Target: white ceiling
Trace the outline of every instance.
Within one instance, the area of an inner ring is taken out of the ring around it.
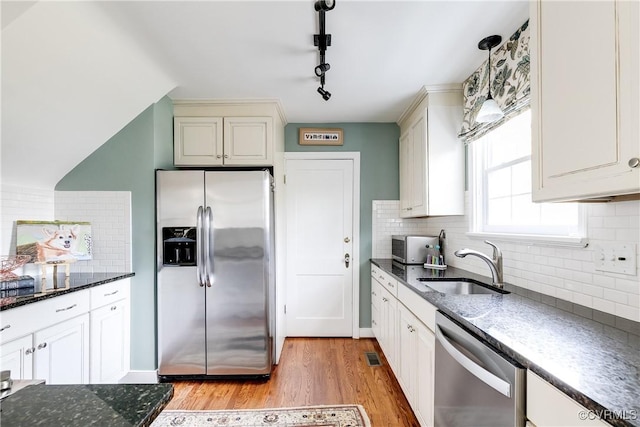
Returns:
[[[491,34],[501,34],[505,40],[528,18],[528,1],[375,1],[337,0],[335,9],[326,13],[326,31],[332,35],[332,45],[325,54],[332,68],[326,75],[326,89],[332,93],[332,98],[325,102],[316,91],[319,81],[312,70],[318,63],[318,50],[313,44],[313,34],[318,32],[318,19],[313,0],[286,1],[214,1],[172,2],[168,1],[108,2],[103,7],[125,31],[129,32],[158,63],[162,64],[179,85],[168,94],[174,99],[195,98],[276,98],[281,100],[288,122],[395,122],[422,86],[463,82],[486,58],[486,53],[477,48],[478,41]]]

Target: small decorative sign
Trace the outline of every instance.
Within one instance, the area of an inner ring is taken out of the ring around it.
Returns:
[[[327,145],[334,146],[343,145],[343,129],[337,128],[299,128],[299,145]]]

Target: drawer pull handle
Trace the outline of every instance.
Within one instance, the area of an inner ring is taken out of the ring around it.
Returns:
[[[114,311],[118,308],[116,306],[112,306],[110,309],[112,311]]]
[[[389,300],[385,297],[382,298],[383,302],[388,302]]]
[[[104,294],[105,297],[114,295],[118,293],[120,291],[118,290],[113,291],[115,292]]]
[[[395,286],[390,282],[388,282],[388,285],[393,288]]]
[[[37,348],[40,350],[41,349],[45,349],[43,348],[47,347],[47,343],[45,342],[40,344],[39,344]]]
[[[0,333],[1,332],[5,330],[10,328],[12,326],[9,324],[5,326],[0,329]]]
[[[74,304],[70,306],[65,308],[58,309],[57,308],[56,313],[59,312],[66,311],[71,309],[77,306],[77,304]]]

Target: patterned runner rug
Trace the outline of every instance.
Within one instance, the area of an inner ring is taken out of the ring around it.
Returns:
[[[213,426],[236,427],[261,427],[265,426],[292,427],[371,427],[370,421],[362,405],[335,405],[333,406],[312,406],[293,408],[256,409],[244,410],[189,411],[173,410],[166,410],[161,412],[151,425],[151,427],[166,427],[181,426],[188,427]]]

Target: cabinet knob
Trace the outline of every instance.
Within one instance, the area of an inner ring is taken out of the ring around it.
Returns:
[[[229,155],[225,154],[224,157],[225,158],[229,158]]]
[[[112,306],[110,309],[112,311],[114,311],[118,308],[116,306]]]
[[[223,156],[220,155],[215,156],[219,159]]]
[[[629,167],[634,168],[638,168],[636,167],[640,166],[640,158],[634,157],[636,158],[631,158],[628,162]]]
[[[33,353],[35,350],[35,348],[31,347],[33,348],[29,348],[25,350],[25,355],[29,355]]]
[[[43,348],[47,347],[47,343],[45,342],[40,344],[39,344],[37,348],[40,350],[41,349],[45,349]]]

